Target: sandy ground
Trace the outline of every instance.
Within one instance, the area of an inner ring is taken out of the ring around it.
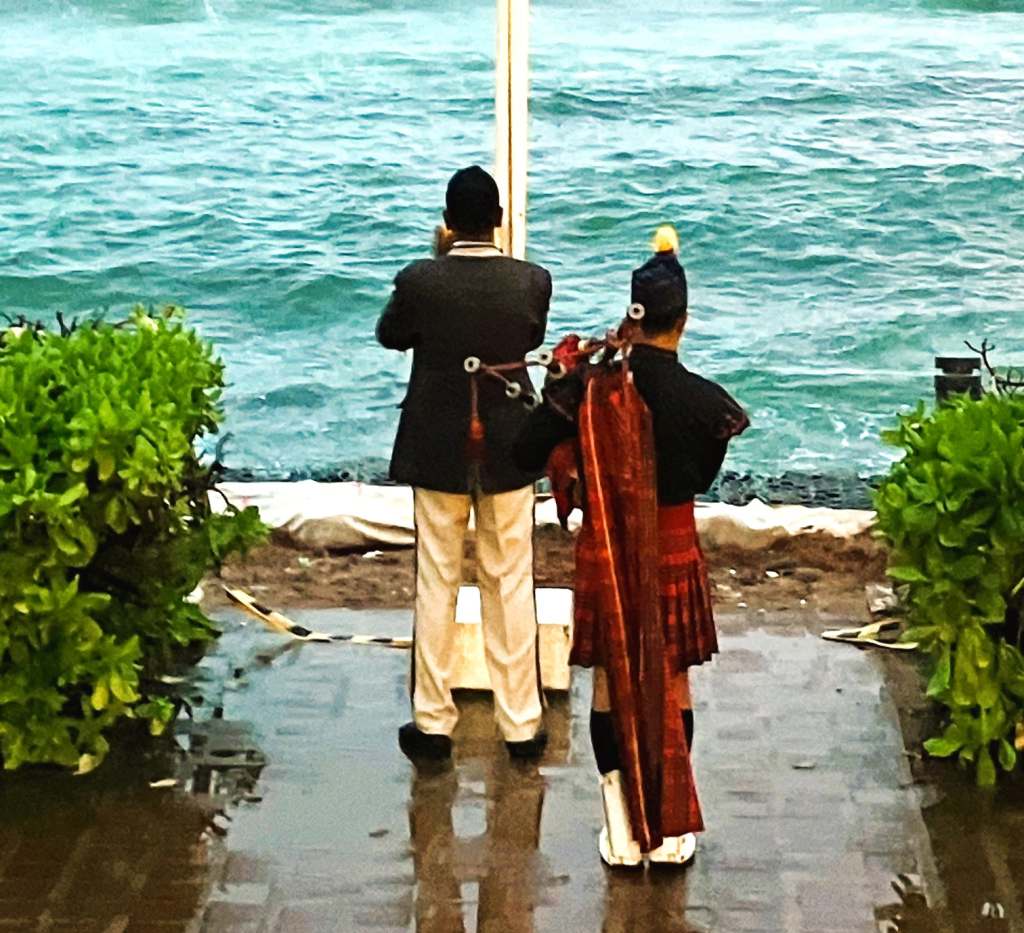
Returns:
[[[856,620],[865,616],[865,585],[884,581],[885,555],[868,535],[846,541],[811,536],[790,538],[766,550],[706,549],[717,604],[724,610],[778,611],[803,608]],[[412,605],[414,585],[414,554],[412,549],[351,554],[297,550],[277,540],[232,563],[222,569],[221,581],[247,590],[264,602],[282,608],[400,608]],[[557,527],[541,525],[535,532],[535,571],[537,586],[571,586],[573,577],[573,536]],[[467,541],[464,578],[467,583],[476,580],[472,543]],[[212,579],[207,589],[210,606],[223,605],[223,597]]]

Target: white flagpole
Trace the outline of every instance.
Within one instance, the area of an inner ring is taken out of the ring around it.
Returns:
[[[529,64],[529,0],[497,0],[496,128],[496,176],[504,209],[504,218],[500,245],[505,253],[516,258],[524,258],[526,249],[526,214],[527,184]]]

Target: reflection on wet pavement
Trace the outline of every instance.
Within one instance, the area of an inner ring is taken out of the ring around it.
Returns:
[[[961,771],[951,768],[946,771],[936,802],[925,808],[924,816],[945,890],[945,903],[934,913],[934,926],[900,927],[900,933],[914,933],[918,930],[963,933],[1024,933],[1024,902],[1021,895],[1024,882],[1024,786],[1019,775],[1003,777],[997,794],[974,786],[972,771]]]
[[[547,717],[551,743],[539,767],[510,762],[492,724],[489,696],[463,695],[453,767],[417,774],[396,749],[395,730],[407,717],[405,654],[337,645],[283,646],[276,636],[235,625],[235,615],[226,635],[186,685],[195,721],[181,720],[174,749],[129,762],[125,756],[85,779],[28,771],[0,779],[0,930],[195,931],[417,930],[432,933],[455,931],[687,931],[827,933],[884,930],[881,906],[896,901],[889,882],[901,873],[917,874],[930,901],[941,901],[927,837],[905,764],[899,731],[874,657],[836,649],[812,637],[751,632],[722,636],[722,657],[694,678],[698,712],[696,768],[709,830],[689,871],[607,872],[597,856],[600,807],[586,724],[589,683],[579,675],[570,696],[551,699]],[[407,612],[298,612],[297,620],[321,630],[395,634],[409,631]]]

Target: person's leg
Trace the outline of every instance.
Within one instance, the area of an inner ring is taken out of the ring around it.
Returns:
[[[455,638],[455,607],[462,573],[463,545],[471,504],[470,496],[415,489],[415,517],[417,533],[413,676],[412,691],[414,721],[417,728],[426,734],[450,736],[459,718],[450,687],[451,668]]]
[[[599,851],[604,862],[612,867],[635,867],[642,863],[642,853],[631,828],[617,741],[614,732],[606,671],[600,667],[594,667],[592,674],[593,691],[590,723],[592,744],[600,776],[600,783],[605,825],[599,838]]]
[[[681,836],[664,837],[662,844],[647,854],[652,865],[667,865],[682,866],[688,864],[693,858],[696,848],[696,836],[690,832]],[[670,687],[677,703],[682,721],[682,727],[687,747],[692,750],[693,736],[693,719],[692,702],[687,671],[673,677]]]
[[[608,693],[606,671],[600,667],[595,667],[592,672],[593,684],[592,704],[590,718],[590,732],[592,746],[598,770],[601,775],[620,769],[621,763],[610,710],[610,700]]]
[[[694,735],[694,717],[692,705],[692,698],[689,685],[688,673],[684,672],[678,676],[675,686],[679,702],[688,749],[692,750]]]
[[[533,554],[534,494],[531,486],[520,490],[492,495],[479,494],[475,497],[477,574],[481,597],[482,620],[485,655],[495,701],[495,717],[505,741],[511,743],[528,742],[538,736],[542,725],[543,702],[539,673],[537,620],[533,578]]]
[[[415,878],[415,928],[418,933],[462,933],[465,929],[462,916],[459,881],[456,871],[457,860],[455,853],[458,847],[453,824],[453,808],[458,792],[457,774],[451,770],[438,774],[417,770],[413,779],[409,805],[409,830]]]

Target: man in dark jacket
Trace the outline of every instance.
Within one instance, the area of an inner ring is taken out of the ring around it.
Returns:
[[[475,166],[457,172],[448,184],[444,217],[452,245],[444,255],[410,264],[397,275],[393,294],[377,325],[377,338],[387,349],[413,350],[412,374],[402,409],[391,465],[391,478],[414,487],[417,536],[417,567],[412,695],[414,719],[399,730],[399,744],[410,758],[445,759],[451,754],[451,734],[458,717],[450,686],[455,630],[454,610],[462,572],[463,542],[471,510],[475,513],[477,560],[486,658],[494,694],[496,720],[512,756],[531,757],[543,750],[542,705],[536,654],[537,634],[532,573],[533,485],[539,474],[519,470],[509,452],[528,414],[520,400],[509,398],[499,381],[471,376],[464,363],[471,356],[491,365],[519,361],[544,340],[551,289],[550,274],[536,265],[506,257],[494,246],[494,231],[503,219],[496,182],[485,171]],[[474,434],[483,426],[483,437],[469,438],[474,407],[477,413]],[[530,387],[525,371],[514,376],[527,391]]]

